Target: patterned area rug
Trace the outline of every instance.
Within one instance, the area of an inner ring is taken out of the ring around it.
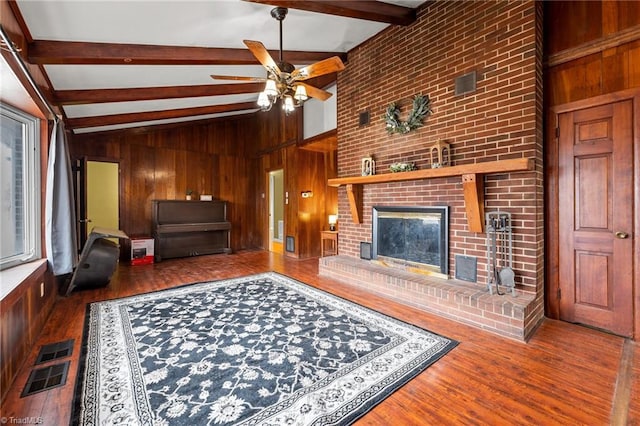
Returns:
[[[192,285],[89,305],[72,424],[91,425],[115,424],[122,425],[330,425],[351,423],[456,346],[456,342],[376,312],[276,273],[265,273],[241,278]]]

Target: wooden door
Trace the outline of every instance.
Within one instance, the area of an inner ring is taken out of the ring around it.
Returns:
[[[559,116],[559,230],[560,234],[559,261],[559,295],[560,319],[596,327],[626,336],[631,336],[633,331],[633,294],[632,290],[633,252],[633,168],[632,101],[623,101],[565,113]]]

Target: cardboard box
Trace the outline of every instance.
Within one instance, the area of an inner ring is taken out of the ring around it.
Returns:
[[[131,240],[131,265],[137,265],[154,264],[154,239],[146,237],[132,237]]]

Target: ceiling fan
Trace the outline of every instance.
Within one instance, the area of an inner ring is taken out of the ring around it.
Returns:
[[[282,33],[282,23],[289,9],[282,7],[277,7],[271,10],[271,16],[280,23],[280,40],[279,61],[275,62],[261,41],[243,40],[244,43],[256,58],[267,70],[267,78],[217,75],[211,75],[213,79],[255,81],[265,82],[265,89],[260,93],[257,103],[263,111],[268,111],[281,98],[283,102],[283,109],[288,114],[310,97],[325,101],[333,94],[303,82],[304,80],[343,70],[345,66],[339,57],[334,56],[304,67],[297,69],[291,64],[283,60]]]

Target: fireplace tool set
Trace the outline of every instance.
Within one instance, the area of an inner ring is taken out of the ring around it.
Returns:
[[[512,248],[511,214],[507,212],[494,211],[485,213],[485,223],[487,239],[487,267],[488,275],[487,286],[490,294],[493,294],[495,287],[495,292],[499,295],[506,294],[500,290],[501,286],[511,290],[512,296],[515,296],[515,275],[512,266],[513,253]]]

